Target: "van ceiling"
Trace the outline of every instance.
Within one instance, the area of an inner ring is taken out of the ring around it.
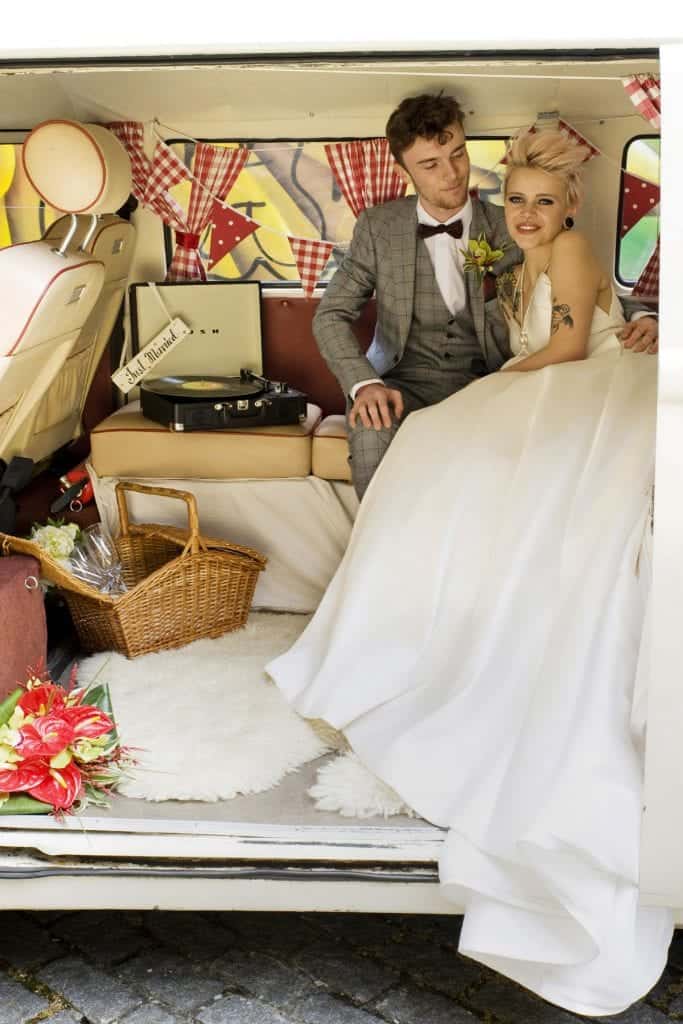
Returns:
[[[631,73],[658,73],[658,60],[637,55],[632,58],[560,60],[534,57],[476,60],[368,60],[235,63],[215,65],[79,66],[68,67],[0,68],[0,129],[26,129],[45,119],[62,117],[98,122],[126,119],[162,122],[167,137],[183,132],[195,137],[286,137],[307,138],[382,135],[388,113],[404,96],[443,88],[456,95],[468,113],[467,124],[469,134],[506,132],[534,120],[538,112],[557,110],[567,121],[586,124],[605,118],[637,118],[620,80]]]

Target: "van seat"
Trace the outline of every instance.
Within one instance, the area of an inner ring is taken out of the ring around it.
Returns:
[[[73,215],[55,222],[40,244],[49,252],[59,245],[60,259],[97,260],[104,273],[96,303],[76,334],[66,358],[33,408],[23,431],[22,453],[38,462],[79,435],[82,410],[89,385],[120,308],[132,257],[134,230],[127,222],[110,215],[128,200],[132,182],[130,158],[120,141],[104,127],[61,119],[44,121],[33,128],[22,146],[22,163],[28,179],[46,204]]]
[[[344,415],[334,414],[323,418],[316,428],[312,439],[312,474],[320,478],[335,481],[351,481],[350,465],[348,460],[349,452],[347,423]]]
[[[91,433],[91,463],[98,476],[128,478],[142,477],[155,479],[178,478],[189,479],[265,479],[307,477],[311,471],[313,434],[322,417],[320,407],[308,403],[306,420],[298,425],[251,427],[221,431],[193,431],[185,433],[172,431],[142,415],[139,402],[132,402],[103,420]]]
[[[35,411],[31,435],[26,442],[26,453],[37,461],[78,437],[81,431],[81,417],[90,386],[100,360],[109,340],[122,304],[135,246],[135,230],[130,223],[114,215],[107,214],[100,217],[95,231],[87,242],[85,253],[104,264],[105,280],[97,302],[83,327],[67,360]],[[70,217],[64,217],[53,223],[42,239],[54,246],[61,245],[67,233]],[[77,253],[91,224],[91,218],[81,215],[78,219],[78,228],[67,251]]]
[[[30,431],[31,415],[72,350],[83,324],[89,315],[101,290],[104,277],[103,265],[89,256],[68,254],[64,257],[52,252],[48,244],[41,241],[19,244],[0,250],[0,306],[4,312],[0,327],[0,457],[8,463],[14,455],[26,455],[26,438]]]

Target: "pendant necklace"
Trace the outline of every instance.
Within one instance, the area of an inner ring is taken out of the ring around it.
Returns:
[[[520,328],[520,349],[518,355],[524,357],[529,356],[527,324],[527,320],[533,292],[528,306],[526,311],[524,311],[524,278],[526,262],[523,260],[513,302],[513,309],[519,296],[520,307],[519,305],[521,319]]]
[[[537,281],[530,293],[527,309],[524,312],[524,279],[526,264],[523,260],[520,273],[515,290],[513,302],[513,310],[518,297],[520,304],[519,308],[521,317],[520,330],[520,350],[518,355],[524,357],[529,355],[527,322],[529,313],[532,306],[536,291]],[[542,273],[547,273],[549,262],[546,268]]]

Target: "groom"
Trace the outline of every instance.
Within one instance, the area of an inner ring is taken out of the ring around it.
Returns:
[[[443,400],[472,381],[498,369],[510,355],[507,329],[490,276],[481,283],[476,273],[465,272],[463,252],[469,241],[483,236],[492,251],[505,250],[490,265],[496,276],[522,260],[522,253],[509,242],[502,209],[469,196],[469,163],[461,109],[455,98],[438,94],[405,98],[388,119],[386,134],[400,173],[415,189],[416,195],[366,209],[358,216],[349,250],[322,297],[312,326],[320,351],[347,396],[351,472],[356,492],[361,497],[404,417],[411,412]],[[629,348],[656,350],[657,320],[645,315],[627,325],[622,336]],[[377,321],[374,340],[364,356],[351,327],[372,294],[376,293]]]

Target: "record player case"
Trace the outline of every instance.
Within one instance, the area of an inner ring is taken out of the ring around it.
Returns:
[[[191,328],[191,333],[174,349],[159,360],[149,376],[189,375],[238,376],[242,368],[263,375],[261,300],[260,282],[219,282],[159,282],[156,287],[171,318],[179,317]],[[168,324],[168,320],[152,289],[145,283],[134,283],[129,287],[132,350],[135,355]]]
[[[233,429],[237,427],[271,426],[295,424],[306,418],[307,396],[285,383],[264,379],[262,370],[261,295],[259,282],[184,282],[156,284],[162,303],[149,285],[137,283],[130,288],[131,323],[134,355],[165,327],[170,318],[180,317],[192,331],[183,341],[159,360],[140,385],[141,411],[145,417],[176,431]]]

